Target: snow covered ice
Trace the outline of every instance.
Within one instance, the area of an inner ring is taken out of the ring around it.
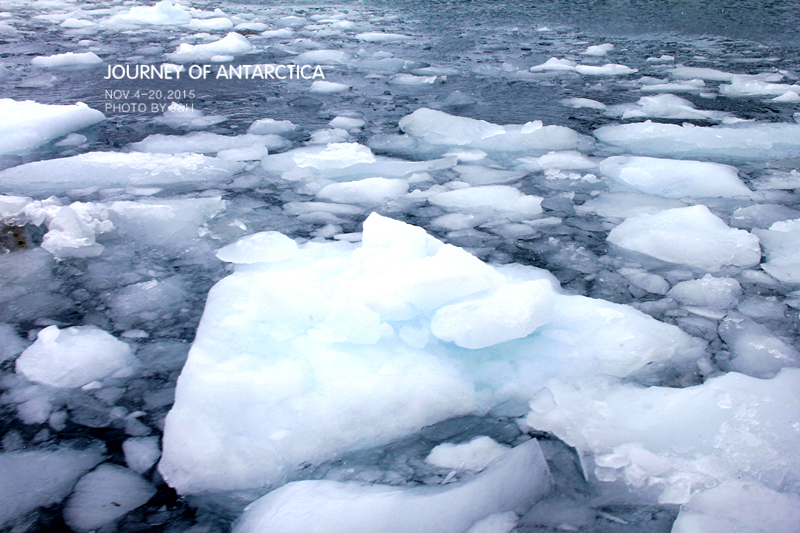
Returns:
[[[332,5],[219,0],[42,1],[0,0],[0,530],[129,532],[400,531],[471,533],[742,533],[795,533],[800,517],[800,350],[798,343],[800,300],[800,13],[789,0],[777,0],[753,18],[752,3],[721,0],[678,8],[671,2],[372,2]],[[251,78],[215,74],[245,65],[321,67],[325,77]],[[171,73],[169,79],[142,76],[145,65]],[[106,75],[129,66],[137,79]]]

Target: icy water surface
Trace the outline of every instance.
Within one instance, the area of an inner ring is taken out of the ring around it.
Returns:
[[[403,531],[592,532],[797,531],[800,523],[799,376],[800,240],[800,10],[795,2],[472,2],[436,1],[312,3],[0,1],[0,215],[3,219],[0,246],[0,529],[11,531]],[[222,79],[214,76],[222,65],[321,64],[328,85],[305,80]],[[105,80],[110,65],[210,65],[208,80]]]

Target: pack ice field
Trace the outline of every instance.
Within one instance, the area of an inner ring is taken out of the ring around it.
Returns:
[[[791,1],[690,3],[561,1],[268,3],[220,1],[0,1],[0,532],[314,533],[800,533],[800,38],[800,9]]]

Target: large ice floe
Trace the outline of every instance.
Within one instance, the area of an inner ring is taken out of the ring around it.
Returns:
[[[553,277],[544,270],[517,265],[491,266],[455,246],[444,244],[416,227],[372,213],[364,223],[362,242],[310,242],[299,245],[276,232],[252,237],[219,251],[222,259],[236,263],[236,271],[211,289],[197,336],[178,382],[175,404],[166,421],[163,457],[158,468],[167,482],[183,494],[246,491],[256,496],[296,478],[298,468],[331,460],[345,453],[385,444],[419,431],[424,427],[456,416],[484,413],[503,401],[527,401],[552,378],[570,379],[597,373],[618,378],[650,375],[666,367],[690,366],[705,358],[704,343],[627,306],[562,293]],[[303,498],[337,499],[352,491],[376,499],[383,490],[324,485],[284,490],[279,498],[301,493]],[[392,509],[427,493],[395,493]],[[487,514],[510,509],[487,507]]]
[[[0,184],[5,190],[27,194],[58,193],[79,189],[119,187],[133,186],[137,187],[175,185],[188,185],[210,187],[240,171],[245,165],[239,162],[204,156],[196,153],[174,155],[154,153],[89,152],[81,155],[29,163],[10,168],[0,172]]]
[[[595,136],[603,142],[620,147],[636,155],[675,158],[706,158],[714,160],[731,161],[778,159],[795,156],[800,150],[800,124],[777,123],[765,124],[754,124],[746,123],[730,126],[701,127],[690,124],[679,125],[654,123],[650,121],[642,123],[604,126],[595,130]]]
[[[30,101],[17,101],[10,99],[0,99],[0,115],[4,116],[0,128],[0,154],[10,154],[30,151],[58,138],[105,120],[105,116],[100,112],[80,102],[73,105],[48,105]]]

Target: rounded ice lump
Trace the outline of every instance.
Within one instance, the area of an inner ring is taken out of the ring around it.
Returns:
[[[49,326],[39,332],[36,342],[25,350],[16,361],[16,370],[32,381],[56,387],[76,388],[115,374],[129,373],[138,362],[131,353],[130,347],[107,333],[94,326],[78,326],[61,330],[56,326]]]

